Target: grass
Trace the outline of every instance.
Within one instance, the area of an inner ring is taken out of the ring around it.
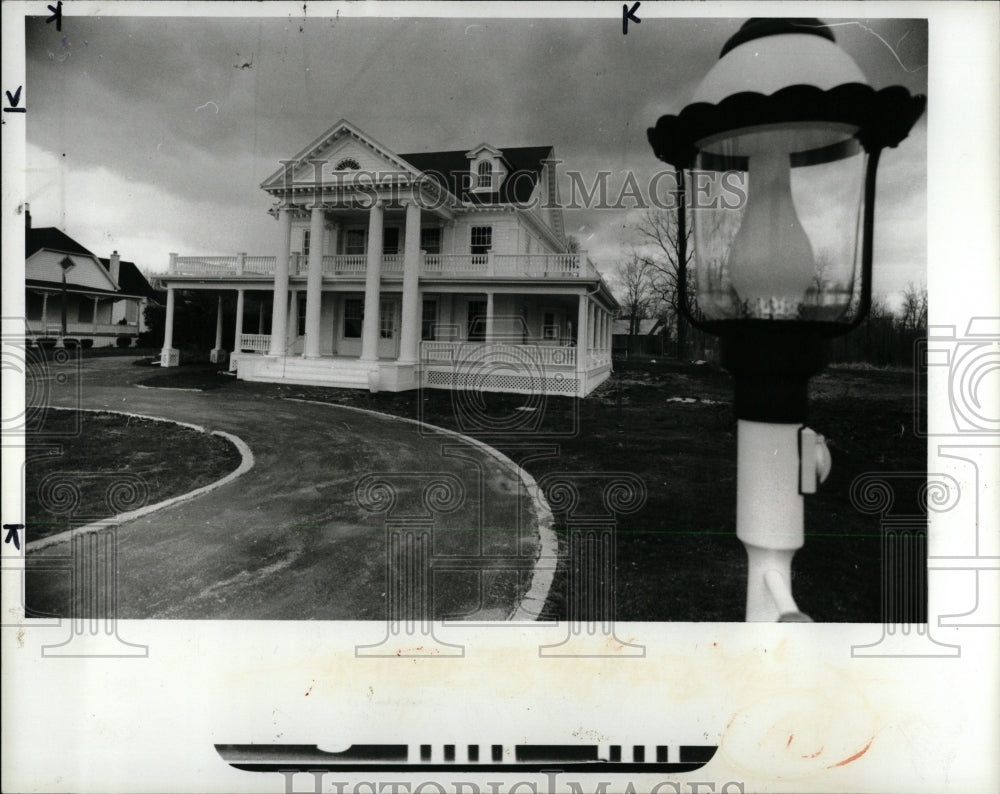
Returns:
[[[581,516],[606,515],[599,489],[618,473],[636,475],[645,484],[646,503],[635,513],[618,517],[614,575],[615,619],[639,621],[740,621],[745,600],[745,551],[735,536],[736,470],[735,420],[731,407],[732,381],[728,374],[713,366],[660,361],[637,364],[621,371],[585,400],[552,397],[539,401],[520,395],[484,394],[474,410],[471,395],[439,390],[371,395],[364,391],[240,382],[239,388],[368,408],[458,430],[499,448],[543,482],[566,472],[582,496],[574,515],[556,512],[557,532],[563,552],[569,547],[570,533],[582,526]],[[882,536],[879,516],[861,513],[850,503],[850,485],[859,474],[892,472],[897,506],[916,508],[920,483],[926,476],[926,441],[913,433],[913,372],[902,370],[832,368],[812,381],[809,425],[827,437],[833,457],[833,471],[819,493],[806,499],[806,544],[793,563],[796,596],[803,611],[821,622],[881,622]],[[548,616],[565,617],[577,593],[565,554],[545,610]],[[494,430],[500,419],[519,421],[520,416],[535,424],[520,436]],[[549,488],[550,502],[559,501]]]
[[[192,363],[188,366],[173,368],[153,368],[155,373],[138,381],[138,385],[153,388],[163,388],[209,390],[220,388],[234,383],[236,379],[234,375],[225,374],[221,368],[225,365]]]
[[[175,424],[108,413],[49,410],[38,430],[28,435],[26,455],[26,501],[25,510],[28,540],[35,540],[123,512],[154,504],[213,482],[238,467],[241,459],[237,448],[226,439]]]

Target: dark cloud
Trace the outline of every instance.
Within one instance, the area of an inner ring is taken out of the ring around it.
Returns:
[[[27,136],[32,146],[60,158],[63,169],[105,169],[126,183],[152,185],[176,207],[215,205],[227,219],[245,213],[246,223],[226,229],[218,244],[238,250],[263,240],[257,219],[268,198],[257,187],[283,157],[290,157],[342,117],[398,152],[464,148],[485,140],[501,147],[552,144],[565,166],[584,172],[634,170],[641,182],[661,167],[646,142],[646,130],[661,113],[678,111],[716,59],[725,40],[742,24],[740,19],[646,19],[626,38],[618,24],[604,19],[375,19],[75,17],[61,37],[38,16],[26,20],[27,95],[32,107]],[[926,91],[927,25],[922,20],[832,21],[839,41],[878,87],[899,82],[914,91]],[[623,221],[612,212],[571,212],[566,228],[583,228],[611,256]],[[905,190],[924,189],[926,149],[907,148],[886,201],[905,198]],[[193,220],[160,216],[163,235],[192,226]],[[74,196],[67,196],[70,225]],[[177,239],[175,249],[185,250],[186,239]]]

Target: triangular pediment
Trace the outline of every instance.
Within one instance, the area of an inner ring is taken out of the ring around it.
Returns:
[[[498,158],[502,158],[502,151],[485,142],[484,142],[465,153],[465,156],[470,159],[474,159],[485,153],[486,154]]]
[[[293,157],[295,164],[291,168],[291,177],[285,176],[286,167],[282,166],[261,184],[261,188],[269,191],[285,187],[290,180],[292,185],[305,184],[312,185],[316,180],[316,166],[309,161],[321,160],[324,180],[341,176],[349,177],[352,171],[365,171],[375,173],[399,173],[416,179],[420,172],[392,151],[345,120],[341,120]]]

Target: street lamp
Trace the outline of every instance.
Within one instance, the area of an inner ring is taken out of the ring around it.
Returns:
[[[67,274],[76,266],[70,257],[65,257],[59,262],[62,272],[61,301],[61,335],[55,347],[64,347],[67,333]]]
[[[723,47],[719,60],[697,88],[693,102],[676,115],[663,115],[647,135],[656,156],[674,167],[678,175],[679,301],[686,318],[696,327],[721,337],[722,364],[735,376],[734,410],[738,421],[737,533],[748,553],[747,620],[809,620],[798,609],[791,592],[791,559],[803,542],[803,494],[812,492],[829,471],[829,455],[822,437],[805,427],[808,380],[827,364],[830,339],[854,329],[866,318],[870,305],[876,171],[881,150],[901,143],[923,112],[926,100],[898,86],[875,91],[850,56],[838,47],[829,28],[817,19],[750,19]],[[695,301],[688,303],[687,229],[693,232]]]

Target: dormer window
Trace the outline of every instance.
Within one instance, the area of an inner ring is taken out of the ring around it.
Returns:
[[[502,152],[489,144],[484,143],[465,153],[469,161],[468,182],[471,190],[475,192],[493,192],[498,191],[507,174],[507,165],[504,160]]]
[[[341,160],[335,165],[334,170],[337,171],[360,170],[360,166],[356,159],[348,157]]]
[[[479,161],[477,169],[477,174],[476,189],[481,190],[492,190],[493,186],[493,163],[487,160]]]

